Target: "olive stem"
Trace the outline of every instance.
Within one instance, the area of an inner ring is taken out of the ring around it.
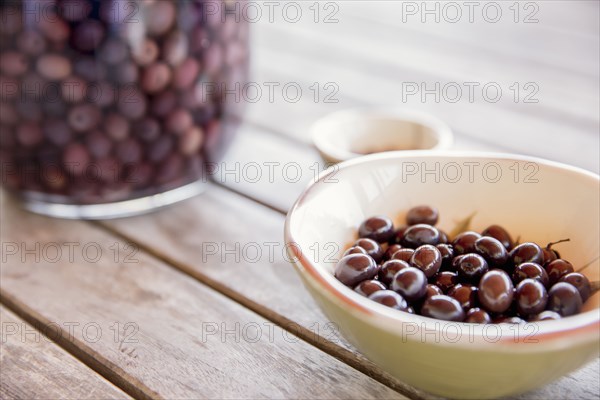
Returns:
[[[600,281],[596,281],[594,282],[590,282],[591,293],[593,294],[599,291],[600,291]]]
[[[591,265],[600,258],[600,257],[596,257],[596,258],[587,263],[577,270],[577,272],[581,272],[582,271]]]
[[[570,238],[565,238],[567,239],[562,239],[558,241],[554,242],[549,242],[546,247],[546,249],[550,249],[551,247],[552,246],[561,243],[565,242],[569,242],[570,240]]]

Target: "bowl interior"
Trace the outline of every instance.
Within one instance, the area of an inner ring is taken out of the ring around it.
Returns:
[[[599,187],[598,176],[578,169],[543,160],[504,155],[421,152],[402,152],[375,155],[349,161],[325,175],[301,197],[292,212],[288,228],[290,235],[318,272],[339,291],[370,308],[369,301],[345,287],[332,276],[336,261],[347,246],[356,239],[356,230],[363,220],[374,215],[387,215],[398,225],[403,224],[407,210],[416,205],[425,204],[437,207],[440,213],[439,227],[449,234],[471,215],[470,230],[481,231],[491,224],[500,224],[521,241],[534,241],[541,245],[566,238],[571,240],[556,246],[562,257],[570,261],[576,270],[589,263],[582,272],[592,281],[598,281],[600,276],[599,247]],[[585,305],[584,312],[598,307],[600,296],[597,292]]]
[[[430,149],[435,147],[439,142],[439,137],[433,128],[416,121],[404,120],[399,120],[389,117],[381,117],[369,116],[363,119],[347,120],[340,124],[337,131],[333,132],[329,138],[332,143],[336,143],[344,150],[357,154],[363,155],[385,151]]]
[[[443,123],[432,116],[414,111],[402,110],[351,110],[332,114],[317,122],[313,127],[313,137],[316,145],[326,157],[338,161],[353,158],[358,156],[389,151],[410,150],[441,149],[449,147],[452,141],[452,136],[449,128]]]

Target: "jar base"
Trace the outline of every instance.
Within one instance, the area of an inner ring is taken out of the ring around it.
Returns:
[[[80,205],[74,204],[60,204],[48,202],[39,199],[23,198],[19,199],[22,207],[31,212],[53,217],[66,219],[99,220],[120,218],[133,216],[151,212],[172,204],[188,199],[202,193],[206,188],[208,184],[204,181],[200,180],[168,191],[139,198],[109,203]]]

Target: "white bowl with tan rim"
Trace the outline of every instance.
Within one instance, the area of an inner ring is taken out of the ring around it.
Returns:
[[[415,205],[430,204],[440,210],[439,227],[448,232],[461,220],[473,213],[470,229],[480,231],[492,224],[500,224],[523,241],[532,241],[543,244],[565,238],[571,239],[557,247],[562,257],[572,262],[577,269],[587,265],[582,271],[592,282],[600,280],[600,228],[600,185],[598,175],[573,167],[540,159],[495,153],[408,151],[372,155],[345,162],[323,173],[301,196],[288,214],[285,229],[285,241],[294,264],[306,287],[325,313],[340,329],[344,336],[366,356],[392,375],[409,384],[437,395],[455,398],[491,398],[524,392],[548,383],[599,357],[600,293],[596,293],[585,303],[582,313],[559,320],[520,325],[500,324],[470,324],[441,321],[388,308],[363,297],[334,278],[335,260],[356,237],[356,230],[362,221],[373,215],[388,215],[399,225],[404,221],[406,211]],[[330,246],[332,242],[338,246],[338,256],[331,259],[313,258],[315,245]]]
[[[451,130],[443,121],[432,115],[421,111],[398,108],[370,108],[360,109],[356,108],[332,113],[316,121],[312,126],[310,130],[314,144],[326,161],[336,163],[360,156],[381,152],[407,150],[444,150],[450,148],[453,143],[453,135]]]

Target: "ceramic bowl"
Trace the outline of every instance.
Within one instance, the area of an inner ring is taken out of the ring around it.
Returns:
[[[291,210],[286,220],[285,237],[290,256],[305,285],[327,316],[338,325],[343,335],[367,357],[400,380],[436,395],[457,398],[490,398],[524,392],[548,383],[598,357],[600,320],[598,292],[586,302],[582,313],[560,320],[520,325],[502,324],[470,324],[441,321],[390,309],[361,296],[335,279],[332,270],[345,248],[356,239],[357,228],[364,219],[374,215],[387,215],[402,225],[407,209],[425,203],[440,210],[439,227],[449,233],[461,221],[472,214],[470,229],[481,231],[491,224],[502,224],[514,237],[543,244],[565,238],[571,241],[556,246],[563,258],[570,260],[576,268],[589,264],[583,271],[592,282],[600,279],[599,246],[600,188],[598,175],[573,167],[539,159],[489,153],[397,152],[373,155],[351,160],[323,173],[301,196]]]
[[[401,108],[358,108],[335,112],[316,121],[311,128],[313,142],[323,158],[331,163],[335,163],[368,154],[390,151],[409,150],[444,150],[450,148],[453,143],[453,135],[450,128],[442,121],[430,114],[420,111]]]

